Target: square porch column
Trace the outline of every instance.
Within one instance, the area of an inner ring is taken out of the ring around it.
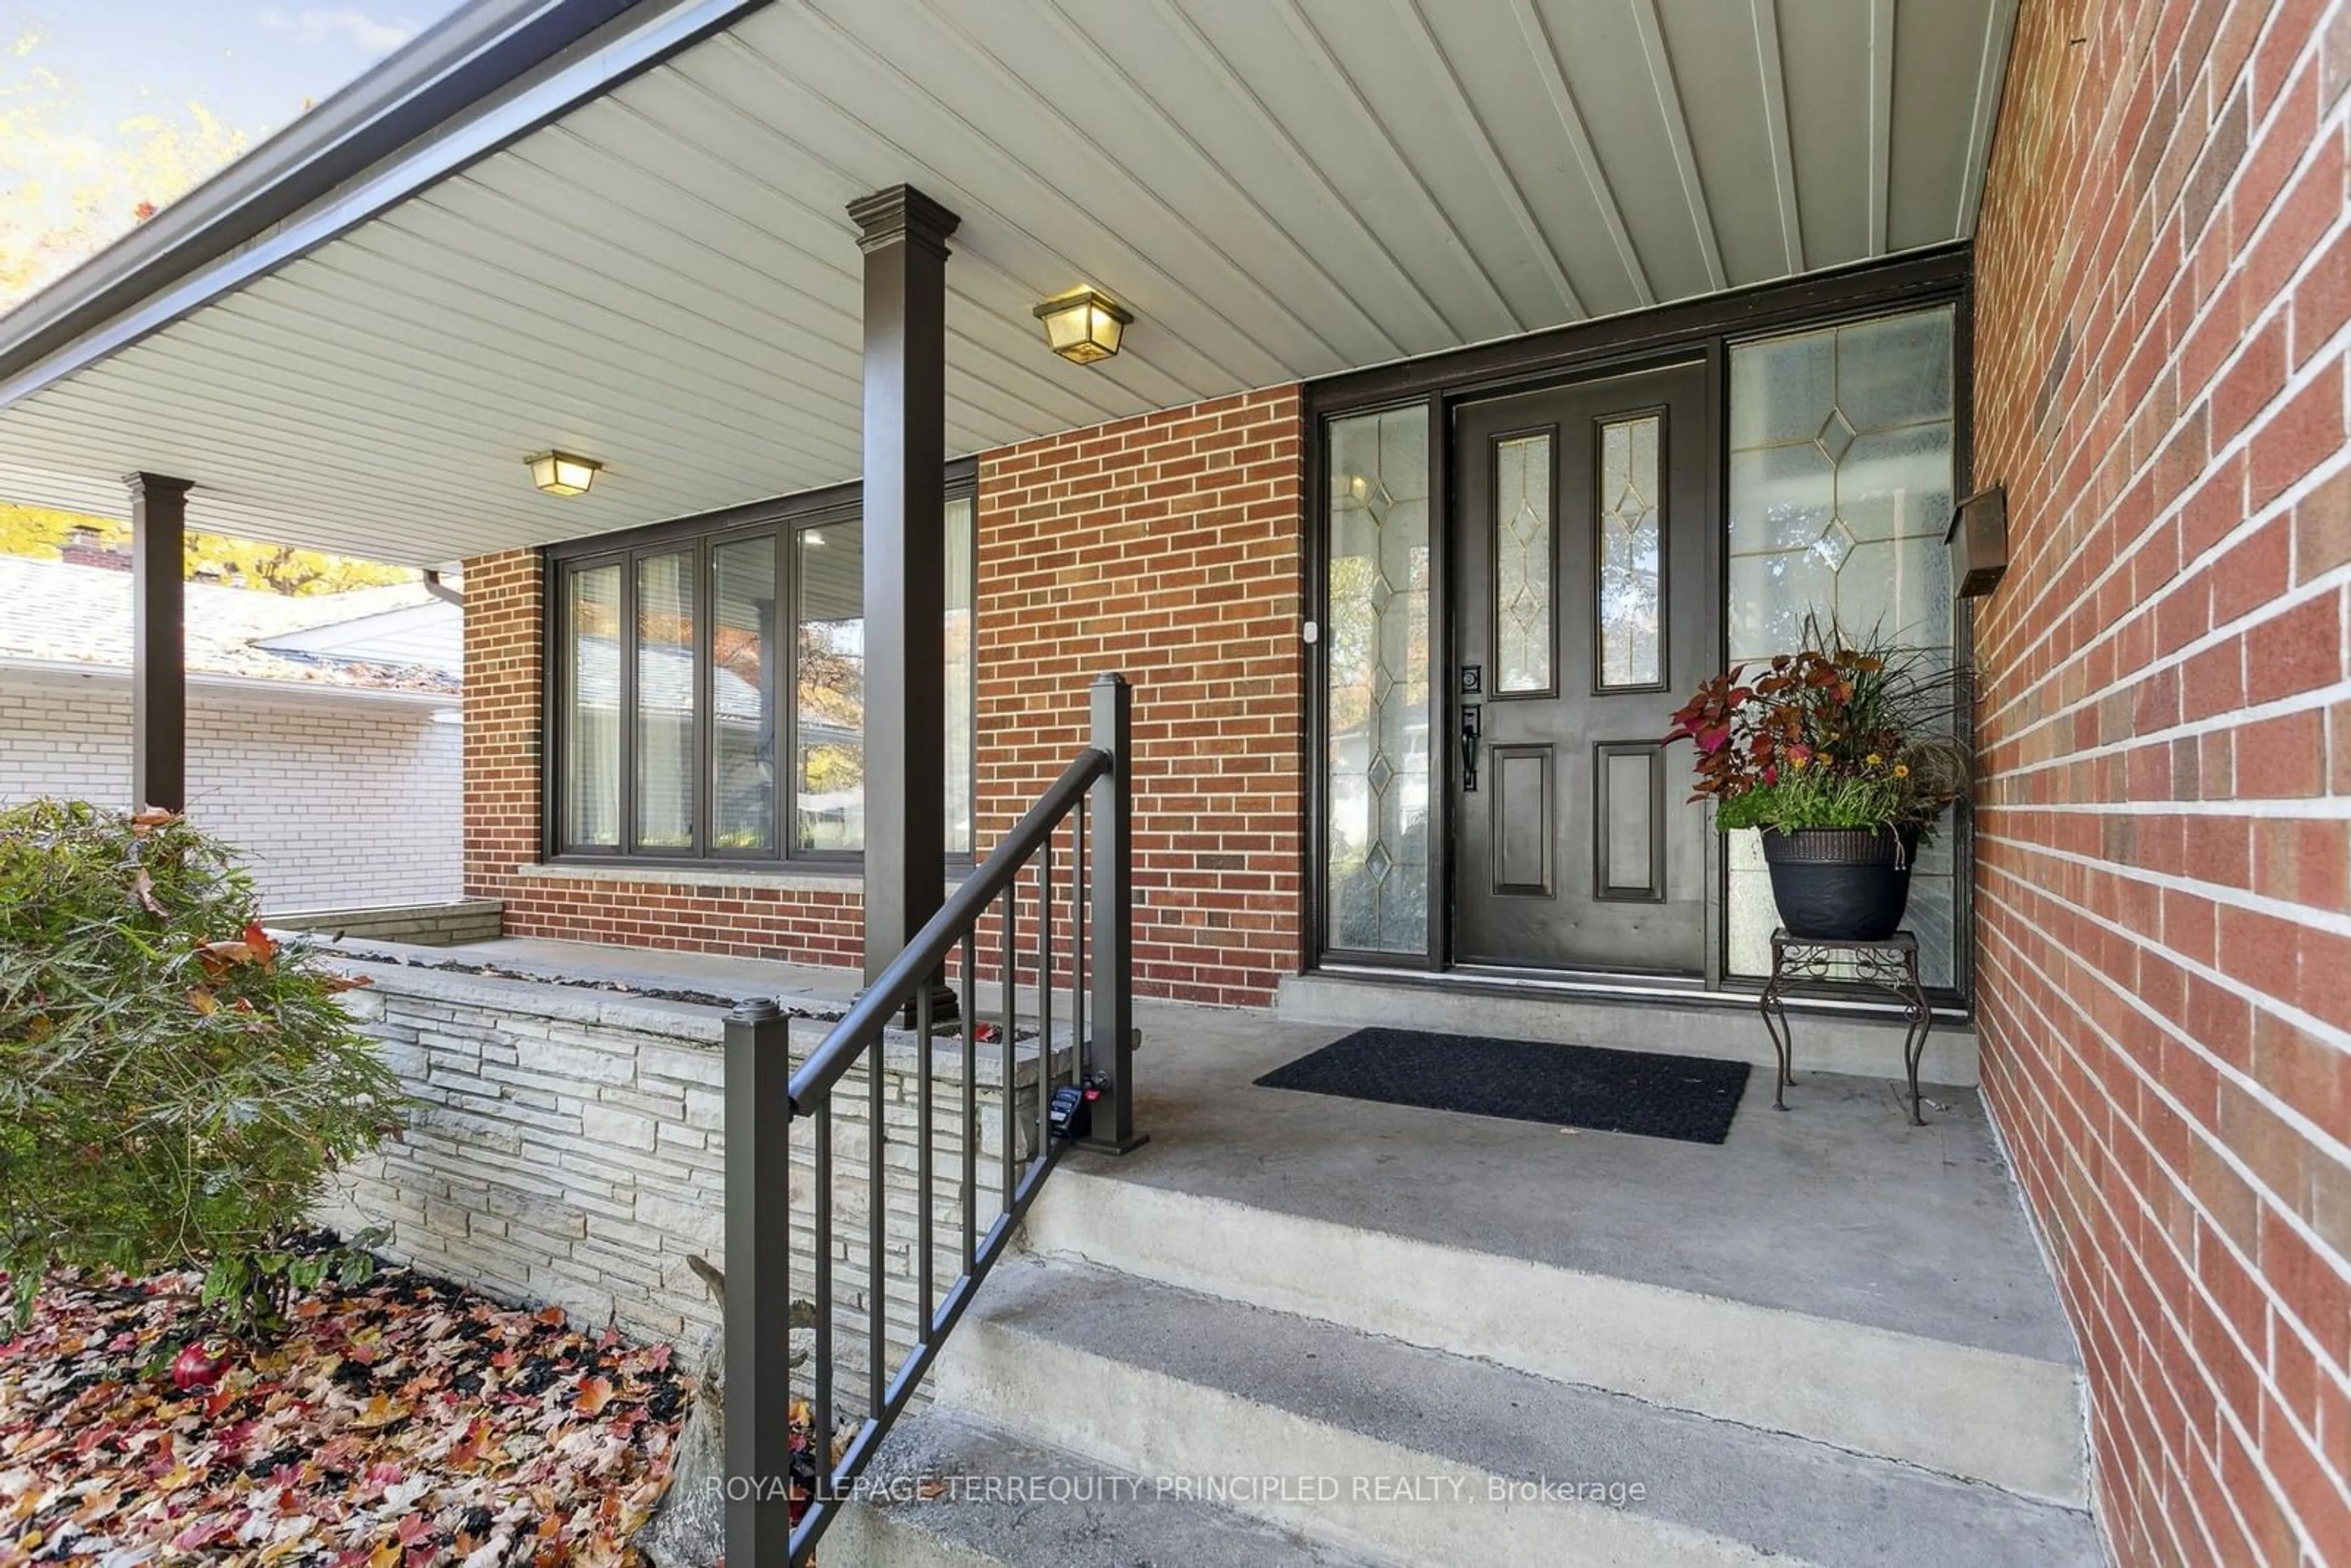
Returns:
[[[193,482],[141,471],[124,476],[132,500],[133,599],[132,810],[154,807],[178,811],[186,810],[185,761],[184,546],[186,495]]]
[[[899,184],[849,204],[863,255],[863,455],[864,766],[863,975],[871,984],[939,908],[945,876],[945,287],[946,242],[960,222],[956,214],[912,187]]]

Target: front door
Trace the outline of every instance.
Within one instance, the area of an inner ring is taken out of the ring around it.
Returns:
[[[1687,803],[1688,751],[1659,743],[1681,698],[1719,664],[1720,636],[1710,457],[1714,444],[1704,367],[1693,363],[1461,405],[1454,427],[1456,688],[1454,956],[1462,963],[1697,975],[1705,969],[1708,835],[1702,809]]]

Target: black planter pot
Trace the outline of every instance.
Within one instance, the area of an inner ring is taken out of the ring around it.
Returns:
[[[1917,825],[1867,830],[1810,829],[1786,832],[1766,829],[1761,836],[1782,925],[1793,936],[1828,939],[1875,940],[1888,936],[1900,925],[1907,905],[1918,835]]]

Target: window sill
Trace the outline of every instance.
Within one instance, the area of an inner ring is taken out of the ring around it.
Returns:
[[[771,892],[862,893],[862,873],[860,867],[845,866],[837,872],[805,869],[750,869],[714,865],[708,868],[574,861],[516,865],[513,873],[522,878],[549,881],[615,883],[648,886],[731,887]],[[960,884],[963,873],[950,873],[944,887],[950,892]]]

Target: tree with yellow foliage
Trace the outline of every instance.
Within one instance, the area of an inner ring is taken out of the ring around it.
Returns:
[[[246,132],[228,127],[200,104],[190,104],[183,116],[141,115],[119,121],[110,141],[67,129],[79,91],[35,58],[22,80],[0,83],[0,315],[7,311],[237,157],[249,146]],[[316,594],[413,580],[404,569],[213,534],[190,534],[187,542],[187,570],[241,586],[291,594]],[[0,502],[0,553],[53,559],[83,529],[94,544],[127,542],[130,530],[117,520]],[[33,59],[42,40],[31,32],[9,46],[17,59]]]
[[[226,126],[201,104],[190,104],[183,116],[144,114],[118,122],[113,139],[99,139],[65,129],[79,91],[36,59],[22,80],[0,87],[0,311],[7,310],[246,151],[247,135]],[[21,60],[36,56],[42,41],[35,32],[15,40],[11,50]]]
[[[214,534],[191,532],[185,538],[185,574],[231,585],[292,595],[318,595],[414,580],[416,574],[407,569]],[[78,540],[104,549],[128,545],[130,528],[119,520],[0,502],[0,554],[56,560],[66,546]]]

